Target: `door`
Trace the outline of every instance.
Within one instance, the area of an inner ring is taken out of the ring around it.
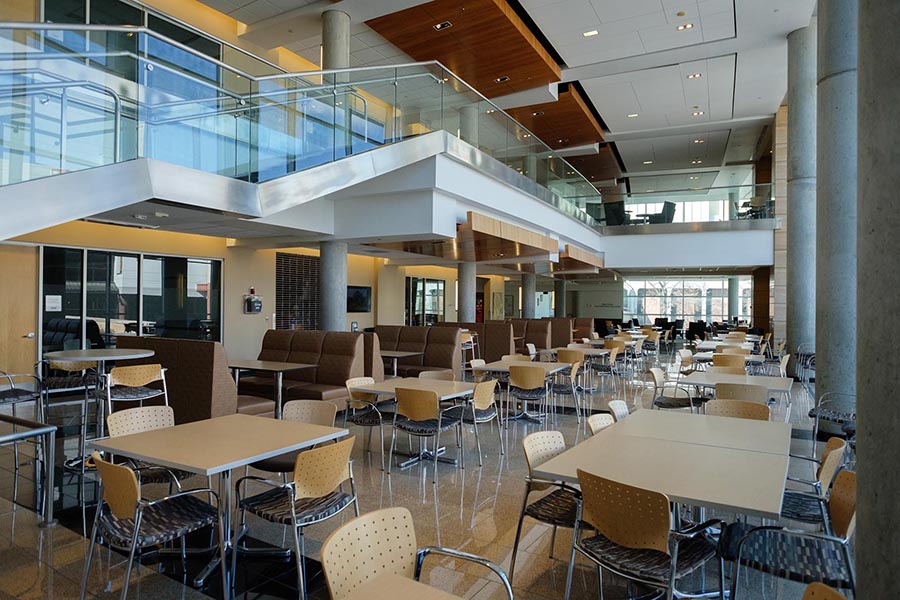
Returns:
[[[0,324],[0,370],[17,373],[33,373],[37,357],[38,337],[37,297],[38,285],[38,251],[36,247],[8,245],[0,245]]]

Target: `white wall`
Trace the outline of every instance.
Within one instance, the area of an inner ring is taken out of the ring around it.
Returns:
[[[618,281],[586,284],[570,284],[571,291],[569,297],[574,299],[569,310],[579,317],[590,317],[617,320],[621,320],[623,313],[623,281],[620,277]]]
[[[746,266],[773,265],[773,230],[746,230],[742,231],[700,232],[669,234],[609,235],[601,237],[597,250],[604,252],[606,268],[648,268],[687,267]]]

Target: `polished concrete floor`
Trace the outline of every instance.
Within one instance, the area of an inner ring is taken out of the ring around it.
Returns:
[[[585,436],[570,409],[544,425],[517,420],[504,430],[502,445],[491,426],[481,426],[484,465],[479,467],[471,431],[464,440],[465,469],[444,463],[438,466],[438,484],[432,484],[432,464],[420,464],[388,475],[381,470],[378,455],[367,455],[363,447],[364,430],[352,428],[358,439],[353,458],[361,512],[392,506],[405,506],[413,513],[418,546],[445,546],[484,556],[508,570],[527,470],[520,443],[526,435],[542,428],[560,429],[571,446]],[[62,477],[66,484],[57,496],[57,507],[67,507],[62,513],[64,524],[42,529],[33,510],[32,475],[28,462],[29,446],[21,446],[18,489],[14,489],[12,448],[0,448],[0,598],[77,598],[87,543],[81,534],[80,511],[73,509],[72,477]],[[540,599],[563,598],[572,530],[561,529],[550,557],[551,528],[526,519],[513,585],[516,599]],[[505,598],[501,586],[483,568],[451,559],[436,557],[427,559],[422,580],[464,598]],[[239,588],[250,588],[238,597],[256,599],[297,597],[291,564],[241,558],[239,565]],[[197,591],[179,582],[179,565],[164,563],[164,570],[175,575],[159,574],[156,562],[149,561],[134,571],[129,598],[199,598],[218,593],[215,589]],[[124,568],[122,557],[113,552],[111,566],[105,550],[94,563],[88,585],[88,597],[111,598],[120,594]],[[753,573],[741,587],[753,598],[801,598],[803,586]],[[806,416],[809,398],[798,384],[794,386],[792,420],[794,427],[793,453],[809,454],[811,424]],[[579,558],[574,581],[573,598],[599,598],[597,572]],[[62,425],[69,424],[58,462],[75,455],[78,448],[73,437],[75,407],[56,404],[50,418]],[[307,529],[307,554],[316,559],[319,545],[335,526],[353,516],[349,510],[346,514]],[[285,529],[250,518],[250,536],[275,545],[283,544]],[[604,598],[625,598],[630,593],[623,581],[605,574],[603,582]],[[716,584],[715,565],[682,583],[682,589],[699,589],[704,576],[708,585]],[[589,396],[595,410],[603,410],[613,393],[597,392]],[[328,598],[320,575],[310,582],[311,598]],[[791,473],[811,478],[807,464],[792,464]],[[205,479],[195,478],[185,483],[185,489],[205,486]],[[163,495],[164,490],[145,485],[145,496]],[[629,391],[628,402],[639,409],[640,398]],[[457,452],[453,439],[447,439],[448,456]],[[783,405],[775,406],[773,419],[783,418]],[[18,504],[11,502],[15,491]]]

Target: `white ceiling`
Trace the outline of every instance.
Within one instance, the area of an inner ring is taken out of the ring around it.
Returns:
[[[376,32],[363,23],[352,23],[351,28],[351,67],[400,64],[414,62],[410,57],[388,42]],[[321,36],[317,35],[301,41],[285,44],[286,48],[317,64],[321,64]]]

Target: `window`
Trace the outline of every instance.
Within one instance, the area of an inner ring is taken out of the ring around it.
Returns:
[[[624,320],[636,318],[643,323],[651,323],[657,318],[664,318],[671,321],[682,319],[687,323],[699,320],[710,322],[727,320],[729,315],[728,298],[728,277],[710,277],[708,278],[666,278],[641,280],[629,279],[624,282],[623,315]],[[752,313],[752,282],[750,277],[738,277],[738,287],[739,319],[750,321]]]
[[[416,326],[431,325],[445,320],[445,280],[411,277],[406,277],[406,324]]]
[[[143,261],[143,319],[145,328],[157,336],[194,339],[218,340],[221,320],[221,265],[220,261],[179,257],[162,257],[144,256]]]

